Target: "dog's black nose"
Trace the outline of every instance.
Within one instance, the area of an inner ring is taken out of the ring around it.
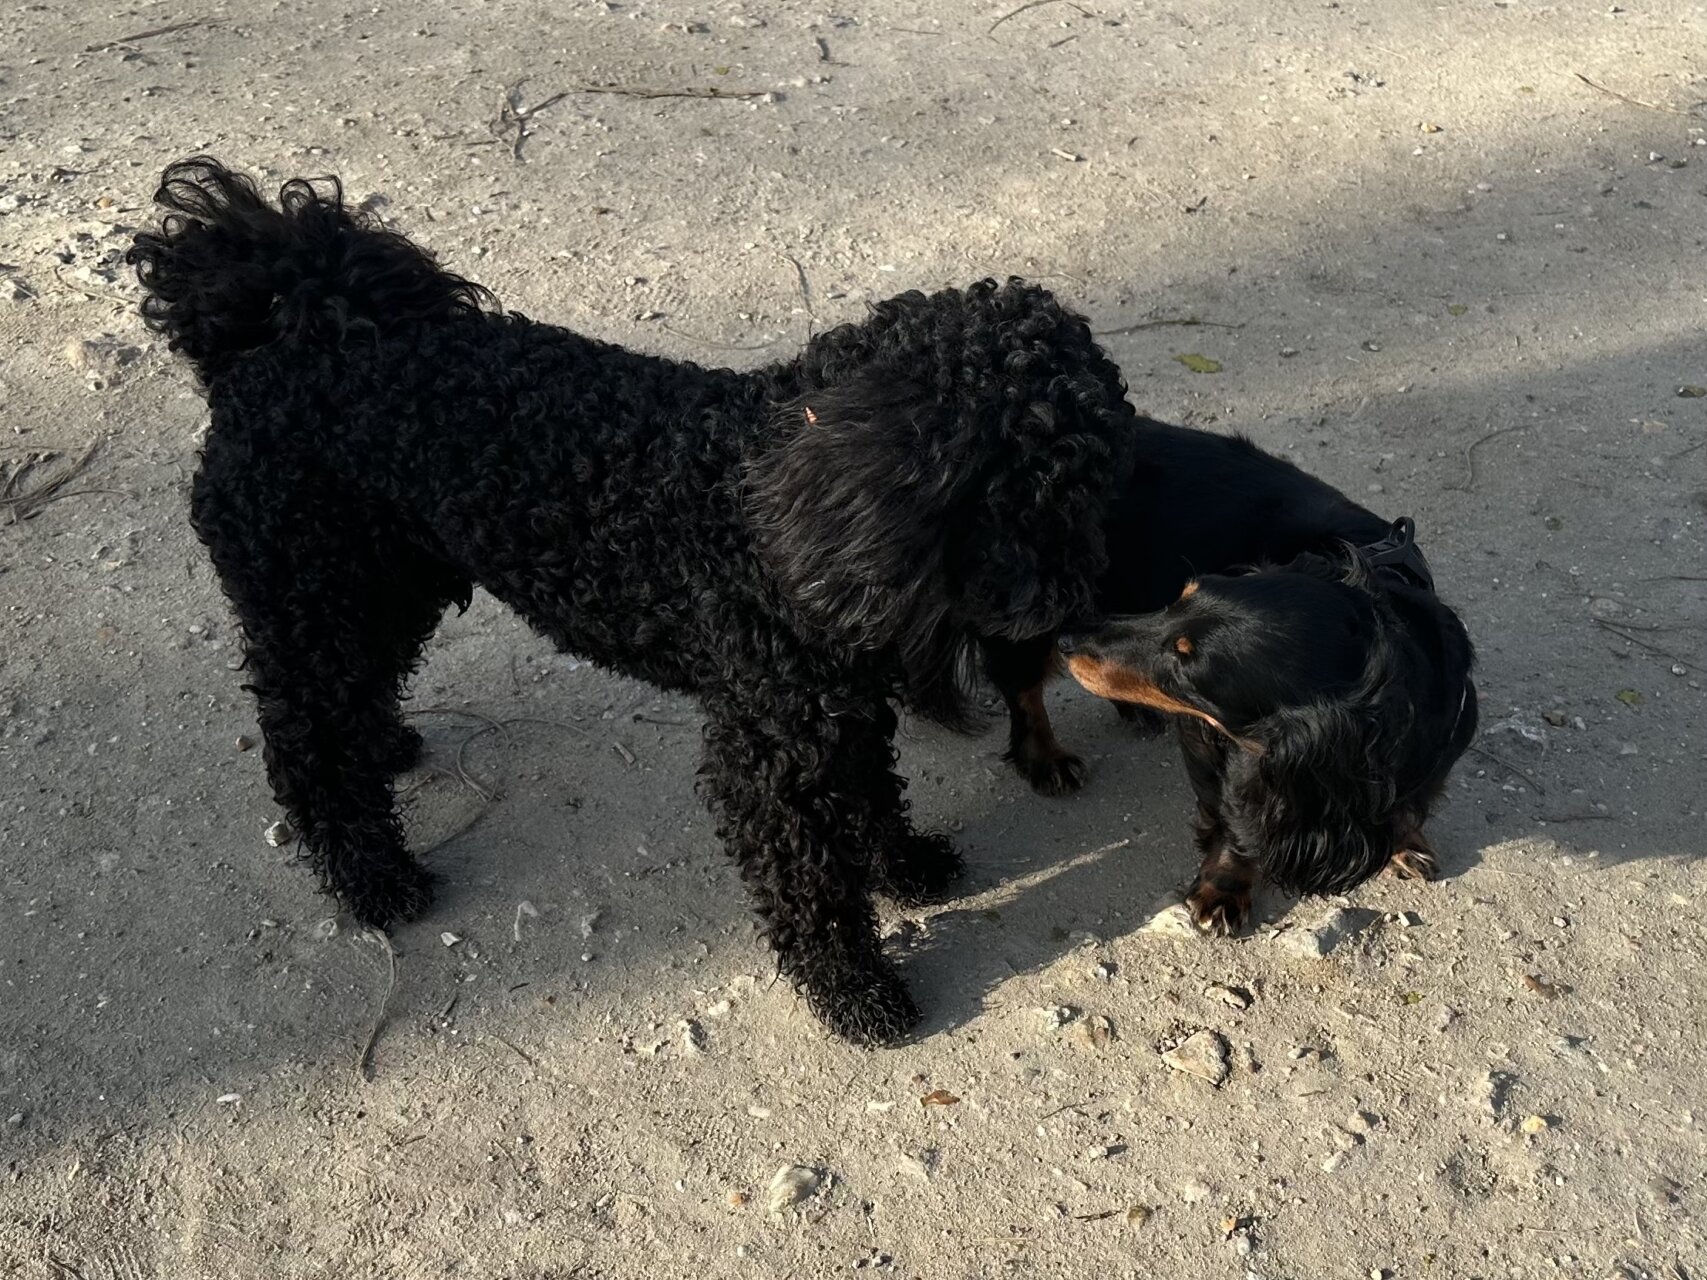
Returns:
[[[1063,656],[1070,656],[1075,653],[1083,638],[1071,632],[1062,632],[1056,636],[1056,647]]]

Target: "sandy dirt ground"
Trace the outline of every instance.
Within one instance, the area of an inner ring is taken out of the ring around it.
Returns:
[[[1707,7],[1684,0],[1459,3],[1122,0],[1002,4],[560,3],[8,4],[0,28],[0,1273],[35,1280],[243,1277],[996,1277],[1707,1277],[1706,867],[1707,679]],[[1484,734],[1433,826],[1449,876],[1432,887],[1375,881],[1345,902],[1265,902],[1251,937],[1217,942],[1182,935],[1160,903],[1190,877],[1187,790],[1171,744],[1134,739],[1105,707],[1065,686],[1050,694],[1061,732],[1095,768],[1081,797],[1037,799],[1001,766],[997,731],[969,740],[909,725],[901,752],[920,816],[957,832],[971,863],[963,900],[887,924],[927,1020],[915,1044],[867,1054],[830,1040],[774,971],[694,794],[696,709],[554,653],[487,598],[443,627],[413,696],[432,756],[403,782],[410,831],[446,884],[434,913],[395,936],[395,989],[362,1071],[392,973],[383,947],[332,916],[291,851],[265,843],[271,808],[229,617],[184,515],[204,411],[188,376],[139,325],[121,255],[165,161],[204,149],[269,180],[336,170],[356,197],[530,314],[657,352],[746,366],[899,290],[1022,272],[1088,313],[1149,413],[1252,435],[1385,513],[1415,515],[1441,583],[1481,645]],[[772,1179],[795,1165],[793,1196],[772,1212]]]

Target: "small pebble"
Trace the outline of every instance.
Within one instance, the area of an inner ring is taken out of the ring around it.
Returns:
[[[1185,938],[1198,939],[1201,935],[1181,897],[1177,894],[1168,894],[1151,905],[1147,913],[1147,917],[1138,932]]]
[[[1508,1106],[1511,1089],[1517,1082],[1515,1077],[1509,1073],[1495,1070],[1487,1072],[1479,1081],[1476,1088],[1476,1098],[1479,1109],[1488,1120],[1497,1121],[1504,1115]]]
[[[924,1155],[903,1152],[898,1155],[897,1166],[900,1172],[924,1181],[929,1181],[933,1162],[930,1154]]]
[[[1249,1009],[1252,1003],[1252,997],[1247,990],[1216,982],[1206,987],[1204,994],[1219,1001],[1230,1008],[1241,1011]]]
[[[1102,982],[1108,982],[1112,980],[1116,970],[1112,964],[1105,962],[1097,964],[1092,972],[1093,977]]]
[[[1551,1127],[1551,1122],[1547,1117],[1539,1115],[1528,1115],[1521,1120],[1519,1127],[1523,1133],[1531,1135],[1539,1134]]]
[[[1153,1209],[1148,1206],[1137,1205],[1129,1208],[1126,1213],[1126,1220],[1128,1224],[1136,1226],[1144,1226],[1153,1215]]]
[[[9,1128],[21,1128],[24,1124],[26,1115],[22,1112],[17,1112],[8,1116],[6,1123]]]
[[[684,1050],[691,1055],[703,1054],[706,1049],[705,1037],[702,1029],[696,1021],[691,1019],[682,1019],[677,1028],[680,1034]]]
[[[1182,1201],[1188,1204],[1195,1204],[1206,1200],[1212,1193],[1212,1188],[1203,1180],[1196,1178],[1192,1178],[1181,1184],[1179,1190]]]
[[[1356,934],[1360,927],[1352,913],[1336,907],[1311,926],[1290,928],[1279,934],[1275,941],[1281,949],[1300,959],[1319,959],[1327,956],[1342,942]]]
[[[438,935],[442,945],[448,948],[453,947],[460,943],[463,939],[453,932],[445,931]]]
[[[252,741],[246,736],[238,736],[235,741],[235,750],[241,753],[249,751],[253,745]]]
[[[746,1193],[742,1191],[733,1191],[728,1194],[727,1201],[731,1208],[740,1208],[745,1206],[750,1200],[750,1196]]]
[[[1079,1025],[1078,1031],[1081,1039],[1090,1049],[1099,1050],[1106,1048],[1115,1038],[1115,1032],[1111,1020],[1105,1016],[1096,1015],[1082,1021]]]
[[[768,1188],[767,1208],[770,1213],[779,1214],[809,1198],[818,1187],[822,1178],[820,1170],[800,1165],[783,1165],[773,1177]]]
[[[288,822],[281,819],[270,824],[264,831],[264,838],[269,845],[276,848],[282,847],[292,842],[295,838],[295,832]]]
[[[1040,1010],[1049,1029],[1057,1029],[1070,1023],[1077,1015],[1077,1011],[1069,1006],[1049,1006]]]
[[[1218,1033],[1207,1030],[1199,1030],[1188,1037],[1178,1045],[1161,1053],[1162,1061],[1172,1069],[1203,1080],[1216,1087],[1225,1082],[1229,1073],[1227,1041]]]

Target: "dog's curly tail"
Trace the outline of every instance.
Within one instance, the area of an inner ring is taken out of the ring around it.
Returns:
[[[340,344],[351,332],[385,330],[480,309],[492,301],[485,289],[438,267],[432,256],[397,233],[375,226],[365,214],[346,208],[338,179],[294,179],[281,186],[277,208],[265,201],[252,181],[207,156],[194,156],[167,166],[154,199],[168,211],[157,230],[138,233],[127,255],[146,293],[140,309],[146,323],[194,363],[204,383],[212,380],[244,353],[282,340]]]

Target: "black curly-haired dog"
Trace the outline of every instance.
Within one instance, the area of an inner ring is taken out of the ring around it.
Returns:
[[[1136,439],[1134,463],[1104,526],[1110,561],[1097,586],[1098,608],[1110,621],[1087,632],[993,646],[989,670],[1010,708],[1010,758],[1040,791],[1072,791],[1082,782],[1083,765],[1053,737],[1040,691],[1058,647],[1075,679],[1125,712],[1174,716],[1198,804],[1197,835],[1204,862],[1187,896],[1195,920],[1218,933],[1237,931],[1248,919],[1255,875],[1299,893],[1343,892],[1384,868],[1417,879],[1436,875],[1436,858],[1421,828],[1478,724],[1472,647],[1460,619],[1438,596],[1409,519],[1389,523],[1313,476],[1244,440],[1143,419]]]
[[[897,701],[951,726],[968,720],[964,654],[977,639],[1024,641],[1087,611],[1103,560],[1103,521],[1136,421],[1119,376],[1077,316],[1022,282],[900,296],[813,340],[797,358],[744,373],[643,355],[492,308],[485,290],[440,268],[426,252],[345,207],[337,180],[287,182],[271,206],[247,179],[203,156],[168,167],[156,197],[168,214],[130,250],[146,293],[144,318],[196,367],[213,414],[192,496],[192,518],[242,625],[271,781],[321,880],[361,921],[383,927],[428,905],[432,879],[404,846],[391,780],[419,752],[419,737],[400,719],[399,692],[445,608],[481,585],[562,648],[701,702],[707,717],[702,785],[784,968],[831,1029],[861,1044],[896,1041],[918,1018],[912,998],[880,949],[870,891],[915,903],[940,895],[961,866],[948,840],[912,829],[892,746]]]

